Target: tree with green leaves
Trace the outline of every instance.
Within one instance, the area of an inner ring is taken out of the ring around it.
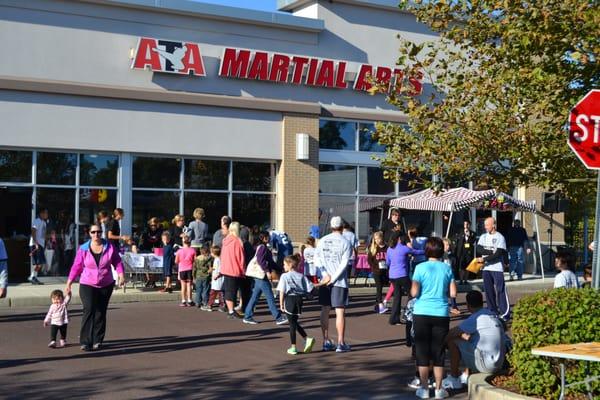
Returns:
[[[598,59],[600,55],[600,7],[597,0],[480,1],[442,0],[432,1],[402,1],[400,7],[439,34],[439,39],[431,42],[411,42],[401,38],[400,55],[397,62],[405,77],[423,75],[424,92],[418,97],[410,93],[415,89],[407,79],[398,79],[391,84],[377,83],[370,92],[386,93],[389,102],[408,116],[408,126],[378,124],[376,138],[388,148],[381,160],[388,177],[398,180],[405,174],[415,176],[414,182],[437,188],[449,187],[469,181],[506,191],[521,185],[534,185],[563,190],[574,199],[588,194],[594,183],[582,183],[592,176],[567,146],[566,124],[571,107],[592,88],[598,87],[600,78]]]

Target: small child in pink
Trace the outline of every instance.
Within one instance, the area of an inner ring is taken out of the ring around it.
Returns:
[[[46,316],[43,323],[44,327],[51,325],[51,340],[48,346],[49,348],[65,347],[68,322],[68,316],[67,307],[71,299],[70,295],[65,296],[61,290],[55,290],[51,292],[51,297],[52,303]],[[60,330],[61,338],[58,345],[56,344],[57,334]]]
[[[178,265],[178,273],[181,286],[181,301],[180,306],[185,307],[190,307],[195,305],[191,299],[191,287],[193,263],[196,256],[196,252],[195,248],[190,247],[191,241],[190,237],[184,234],[183,239],[183,247],[179,249],[175,255],[175,261]]]

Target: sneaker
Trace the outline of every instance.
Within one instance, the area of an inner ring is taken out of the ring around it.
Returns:
[[[34,285],[42,285],[44,284],[40,281],[39,281],[37,277],[31,277],[33,278],[28,278],[29,281]]]
[[[306,339],[305,346],[303,350],[304,353],[310,353],[315,343],[315,339],[311,337],[307,337]]]
[[[88,352],[92,350],[90,346],[88,345],[81,345],[80,348],[80,350]]]
[[[238,306],[234,307],[234,311],[238,311],[238,312],[242,310],[242,306],[240,305],[236,305]]]
[[[291,347],[287,350],[287,354],[292,355],[297,355],[298,353],[296,348],[295,347]]]
[[[442,388],[440,389],[435,389],[435,399],[443,399],[449,397],[449,394],[446,389]]]
[[[334,343],[330,341],[325,341],[323,344],[322,351],[326,352],[327,351],[332,351],[336,349],[336,347]]]
[[[211,312],[213,311],[211,307],[204,305],[205,306],[201,306],[200,309],[203,311]]]
[[[406,385],[410,388],[415,389],[419,389],[420,387],[420,378],[416,377],[415,377]]]
[[[242,319],[242,317],[236,312],[231,312],[233,313],[228,313],[228,319]]]
[[[254,319],[250,317],[251,318],[243,318],[242,322],[245,324],[255,325],[259,323],[258,322],[254,320]]]
[[[66,343],[64,339],[61,339],[59,342],[59,347],[63,348],[64,347],[66,346]]]
[[[220,307],[219,306],[218,311],[222,313],[227,313],[227,311],[225,307]],[[211,309],[212,311],[212,308]]]
[[[179,307],[188,307],[188,304],[184,302],[180,302],[182,303],[179,303]]]
[[[459,377],[461,383],[464,385],[467,385],[468,383],[468,379],[469,375],[464,372]]]
[[[336,349],[336,353],[342,353],[351,351],[351,349],[350,345],[343,343],[339,343]]]
[[[384,314],[390,310],[386,307],[384,306],[379,309],[379,314]]]
[[[288,323],[288,321],[287,317],[283,316],[278,317],[275,322],[276,324],[277,325],[282,325]]]
[[[188,301],[187,303],[188,307],[192,307],[196,305],[195,304],[193,301]]]
[[[420,398],[421,399],[429,399],[429,394],[430,396],[429,389],[418,388],[416,391],[416,397]]]
[[[446,378],[442,380],[442,388],[449,389],[461,389],[463,385],[459,377],[455,377],[450,374],[448,374]]]
[[[56,341],[52,340],[54,341],[50,341],[48,345],[49,348],[55,348],[56,346]]]
[[[103,347],[101,343],[97,343],[93,345],[92,348],[95,351],[99,350]]]

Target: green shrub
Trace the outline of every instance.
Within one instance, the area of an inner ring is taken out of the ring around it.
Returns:
[[[520,299],[514,309],[512,331],[514,344],[509,359],[522,394],[542,397],[546,399],[557,399],[560,392],[560,359],[536,356],[531,354],[531,349],[548,345],[587,342],[600,342],[600,292],[593,289],[567,289],[562,288],[539,292]],[[566,363],[566,382],[582,381],[585,377],[585,362],[570,361]],[[600,375],[600,363],[590,363],[591,375]],[[585,391],[585,386],[581,385],[570,389],[572,393]],[[596,394],[600,389],[600,381],[591,384]]]

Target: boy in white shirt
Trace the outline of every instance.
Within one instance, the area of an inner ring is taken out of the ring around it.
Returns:
[[[580,287],[577,276],[572,272],[573,263],[573,259],[569,253],[563,252],[558,252],[555,258],[555,266],[560,272],[555,277],[554,288],[566,287],[564,288],[578,288]]]
[[[48,218],[48,209],[41,209],[39,212],[38,217],[33,221],[31,231],[31,236],[29,244],[31,257],[32,259],[31,264],[32,266],[30,275],[28,279],[34,285],[39,285],[43,284],[37,278],[38,273],[46,263],[45,255],[44,248],[45,250],[46,228],[46,221]]]

